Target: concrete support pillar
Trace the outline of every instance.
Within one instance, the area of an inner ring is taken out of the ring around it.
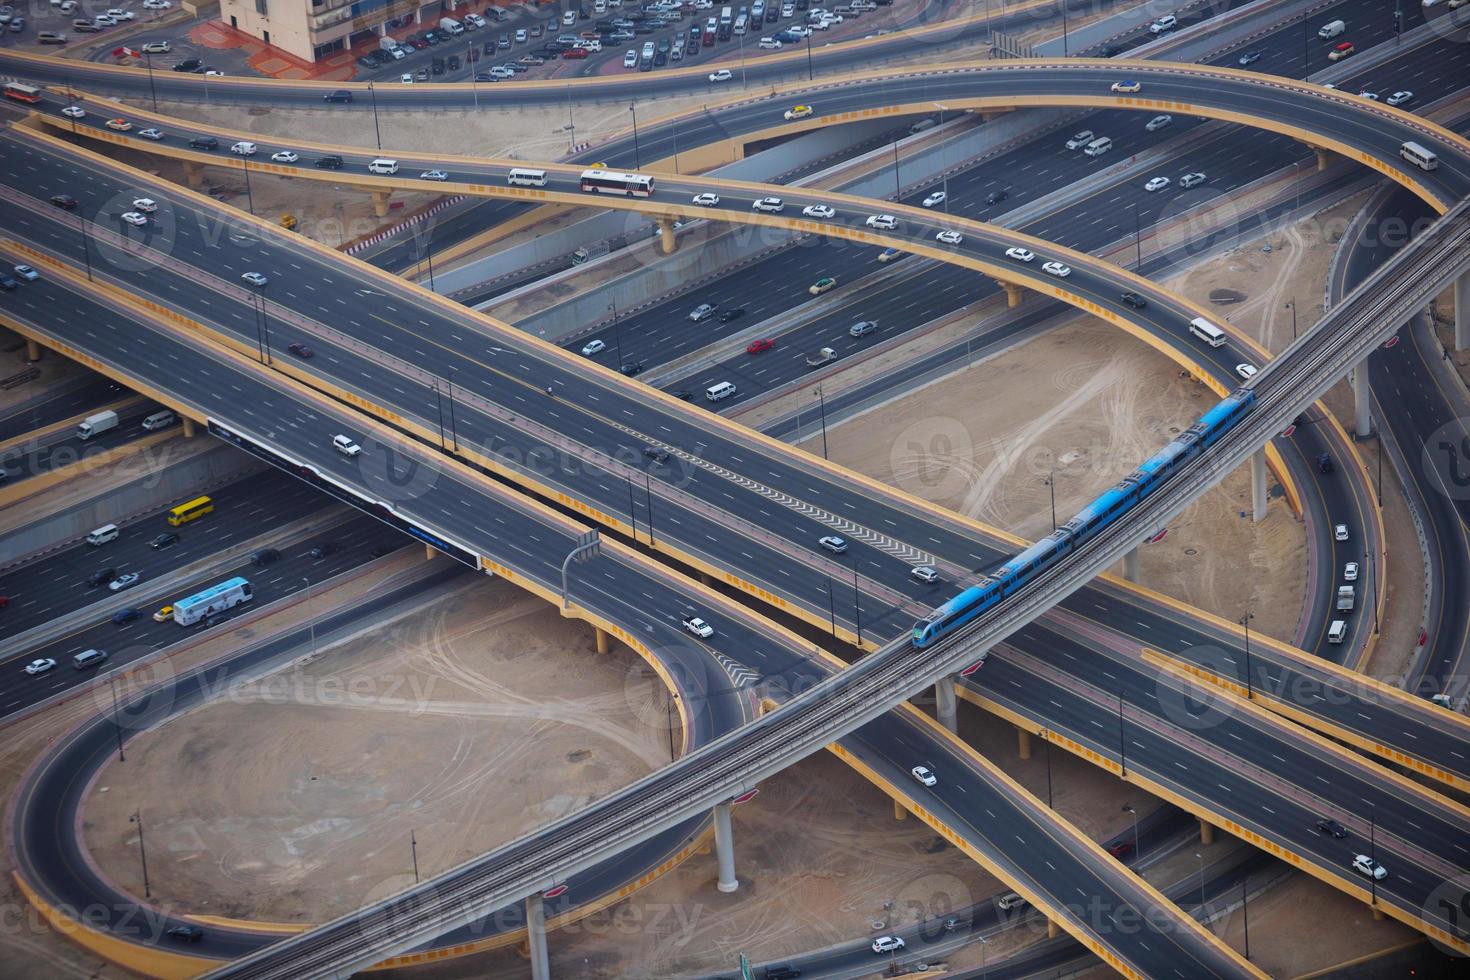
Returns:
[[[736,876],[730,803],[723,803],[714,807],[713,816],[714,820],[716,853],[719,871],[718,890],[723,893],[732,893],[738,889],[739,882]]]
[[[939,722],[952,733],[957,733],[957,709],[954,676],[945,676],[935,682],[936,714]]]
[[[1214,839],[1214,826],[1205,820],[1199,819],[1200,837],[1200,841],[1202,845],[1209,845],[1213,843]]]
[[[1253,454],[1251,458],[1251,475],[1253,522],[1259,522],[1265,520],[1268,510],[1266,450],[1262,448]]]
[[[677,249],[677,242],[674,225],[674,220],[669,218],[661,218],[657,221],[660,238],[660,252],[665,255],[672,254]]]
[[[1001,117],[1012,111],[1010,108],[988,108],[979,110],[979,114],[982,120],[987,122]]]
[[[437,553],[435,548],[427,544],[425,546],[425,553],[426,561],[433,560],[436,556]]]
[[[1359,438],[1366,438],[1372,434],[1371,404],[1371,394],[1369,385],[1370,367],[1366,357],[1350,371],[1354,397],[1355,435]]]
[[[202,164],[186,160],[183,164],[187,187],[198,190],[204,186],[204,168]]]
[[[1376,906],[1374,906],[1372,910],[1372,917],[1374,921],[1381,921],[1385,919],[1385,914],[1381,909]]]
[[[193,419],[185,416],[182,420],[183,426],[182,428],[183,434],[186,438],[193,438],[196,434],[196,427]]]
[[[389,210],[389,200],[391,195],[391,191],[373,191],[371,195],[375,216],[380,218],[387,217]]]
[[[609,634],[600,628],[594,628],[597,654],[605,654],[609,653],[611,648]]]
[[[542,896],[538,893],[525,898],[526,921],[532,980],[550,980],[549,958],[545,928],[545,916]]]
[[[997,284],[1004,292],[1006,296],[1008,308],[1013,308],[1017,306],[1021,303],[1023,291],[1021,287],[1004,281],[997,280]]]
[[[1328,150],[1317,147],[1312,147],[1316,158],[1316,168],[1318,172],[1322,172],[1326,170],[1331,159],[1331,154]]]
[[[40,360],[42,348],[34,339],[26,339],[26,357],[27,361],[33,363]]]
[[[1055,939],[1060,933],[1060,928],[1053,920],[1047,919],[1047,939]]]
[[[1123,562],[1123,573],[1125,578],[1131,582],[1137,582],[1139,578],[1139,550],[1136,546],[1124,555]]]
[[[1470,348],[1470,272],[1462,273],[1455,283],[1455,349],[1459,352]]]
[[[1018,742],[1018,752],[1020,760],[1030,760],[1032,753],[1031,733],[1023,729],[1017,728]]]
[[[906,820],[908,816],[908,811],[900,804],[898,800],[893,800],[894,814],[894,820],[899,821]]]

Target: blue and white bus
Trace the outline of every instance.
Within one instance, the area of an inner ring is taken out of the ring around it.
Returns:
[[[174,603],[173,618],[180,625],[191,625],[210,615],[232,608],[238,604],[253,599],[252,585],[243,577],[234,577]]]

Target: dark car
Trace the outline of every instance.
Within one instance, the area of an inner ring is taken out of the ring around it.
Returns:
[[[0,272],[0,290],[9,291],[16,290],[19,286],[19,282],[6,273]]]
[[[439,44],[441,42],[442,38],[433,31],[426,31],[423,36],[425,41],[431,46]]]
[[[640,361],[626,363],[620,366],[619,370],[625,376],[631,377],[641,373],[644,368],[644,363]]]
[[[139,612],[136,608],[126,607],[117,611],[111,618],[112,623],[118,625],[122,625],[137,619],[139,616]]]
[[[276,549],[270,548],[264,548],[257,551],[251,556],[251,563],[261,568],[274,562],[280,559],[280,554]]]
[[[794,980],[802,975],[800,970],[785,964],[778,964],[767,967],[765,973],[766,980]]]
[[[347,90],[335,90],[323,97],[324,102],[329,103],[351,103],[353,100],[353,95],[351,91]]]
[[[74,210],[77,206],[77,201],[74,197],[64,194],[58,194],[51,197],[49,202],[56,206],[68,210]]]
[[[203,66],[202,60],[198,58],[188,58],[172,66],[172,70],[176,72],[193,72]]]
[[[1132,842],[1124,840],[1108,845],[1106,849],[1109,854],[1116,858],[1122,858],[1132,853],[1134,848]]]
[[[92,587],[96,587],[111,581],[115,578],[115,569],[111,567],[96,570],[87,580],[88,585]]]
[[[448,70],[452,72],[460,69],[461,65],[461,58],[457,55],[452,55],[448,57],[447,62]]]
[[[466,53],[466,60],[471,63],[477,62],[481,58],[481,53],[480,49],[474,48],[469,48]]]
[[[377,52],[370,52],[369,54],[356,58],[357,66],[367,69],[375,69],[380,67],[381,63]]]
[[[665,463],[670,459],[670,455],[667,451],[653,447],[648,447],[643,449],[643,455],[653,461],[660,464]]]
[[[309,556],[315,559],[322,559],[334,553],[339,550],[337,545],[332,542],[324,542],[309,550]]]
[[[1317,455],[1316,462],[1319,472],[1326,474],[1334,473],[1334,463],[1330,453],[1322,452]]]
[[[439,57],[435,57],[431,63],[431,68],[432,74],[436,76],[444,74],[446,65],[445,60]]]
[[[988,194],[985,200],[985,205],[995,205],[1008,198],[1008,192],[1004,190],[997,190]]]
[[[26,25],[26,19],[22,16],[14,16],[9,25],[10,32],[15,33],[19,33],[23,31]]]
[[[412,35],[407,39],[407,43],[416,50],[423,50],[429,46],[429,42],[424,39],[421,35]]]
[[[319,158],[315,163],[316,167],[324,169],[341,169],[344,165],[344,161],[342,157],[337,155],[329,155]]]
[[[1262,56],[1262,52],[1258,50],[1244,52],[1239,58],[1237,63],[1241,66],[1246,66],[1259,61]]]
[[[311,359],[314,355],[314,351],[307,345],[298,342],[294,342],[288,345],[289,352],[304,359]]]
[[[477,82],[494,82],[498,80],[495,76],[492,76],[488,70],[484,71],[475,72],[474,80]]]
[[[668,394],[685,401],[693,401],[693,392],[688,390],[672,390]]]
[[[189,144],[191,148],[200,149],[210,151],[217,149],[219,145],[219,140],[213,136],[199,136],[190,139]]]
[[[1348,832],[1345,827],[1335,820],[1329,819],[1324,819],[1316,821],[1315,828],[1319,834],[1328,835],[1337,839],[1341,839],[1346,837]]]
[[[174,532],[164,532],[153,538],[149,543],[150,547],[154,549],[162,549],[178,542],[179,538],[178,534]]]
[[[1129,291],[1122,294],[1120,298],[1123,303],[1135,309],[1142,309],[1147,307],[1147,301],[1142,296],[1135,292]]]
[[[736,308],[728,309],[720,313],[719,320],[722,323],[728,323],[743,317],[746,312],[742,306]]]
[[[209,616],[203,620],[200,625],[204,628],[211,628],[224,621],[227,617],[225,613],[221,612]]]
[[[188,924],[171,927],[166,933],[170,938],[180,942],[189,943],[199,942],[203,937],[203,931],[200,927]]]

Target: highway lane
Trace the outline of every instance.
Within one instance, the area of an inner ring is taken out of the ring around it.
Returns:
[[[112,380],[88,372],[71,380],[47,384],[44,390],[0,413],[0,443],[8,443],[20,439],[41,428],[69,418],[90,414],[123,397],[123,389]]]
[[[160,359],[192,358],[169,379],[169,388],[215,406],[211,411],[242,413],[252,417],[251,425],[269,426],[289,450],[309,431],[320,444],[351,421],[289,400],[228,363],[209,363],[206,354],[156,331],[140,344],[135,331],[121,331],[123,317],[46,283],[44,301],[21,313],[7,297],[0,297],[0,308],[21,317],[37,311],[52,329],[88,334],[87,346],[99,356],[136,372]],[[602,556],[579,568],[572,590],[572,602],[581,604],[594,594],[596,606],[636,635],[642,630],[659,639],[662,653],[676,660],[689,645],[677,628],[677,614],[659,614],[656,610],[674,605],[681,612],[701,612],[718,630],[715,642],[749,663],[758,652],[764,656],[759,668],[766,681],[795,691],[806,688],[816,671],[799,649],[741,617],[689,606],[688,600],[674,592],[679,580],[629,574],[630,567],[604,551]],[[529,513],[497,515],[496,510],[514,506],[510,499],[503,505],[468,486],[452,471],[442,470],[420,485],[411,499],[395,499],[396,509],[410,515],[420,509],[448,514],[458,533],[490,544],[513,564],[527,564],[538,581],[552,578],[571,542],[558,528],[543,538],[526,519]],[[698,735],[707,736],[718,730],[723,716],[746,701],[723,671],[710,669],[702,647],[697,654],[687,653],[675,674],[687,703],[699,706],[693,715]],[[44,855],[48,866],[32,868],[64,886],[66,900],[96,895],[98,884],[76,854],[55,853],[56,824],[32,819],[17,829],[26,854]],[[369,447],[355,463],[337,454],[314,461],[337,480],[359,483],[385,448],[366,441]],[[71,777],[54,790],[64,796],[42,805],[39,796],[16,812],[62,815],[70,812],[83,779]],[[1106,874],[1129,895],[1137,889],[1108,858],[1092,855],[1095,876]],[[105,721],[92,742],[93,762],[111,751]],[[237,399],[283,415],[271,423],[252,410],[239,408]],[[512,540],[502,531],[481,530],[481,522],[523,528]],[[1176,963],[1182,947],[1192,941],[1187,933],[1170,933]],[[1059,861],[1053,881],[1077,877],[1078,869]],[[569,893],[583,899],[592,888],[578,881]],[[370,494],[383,493],[382,481],[366,480],[364,488]],[[71,762],[56,769],[71,774],[86,771]],[[1214,975],[1207,950],[1199,965]],[[466,932],[448,934],[444,941],[458,941]],[[229,942],[247,942],[249,937],[231,937]]]
[[[101,453],[120,448],[150,434],[142,425],[143,419],[160,408],[156,405],[144,404],[119,411],[119,423],[117,427],[87,439],[79,438],[74,431],[54,433],[35,441],[28,440],[0,448],[0,465],[8,474],[7,483],[13,485],[16,481],[82,462]]]
[[[79,539],[71,546],[0,573],[0,593],[11,597],[3,619],[3,636],[10,637],[70,614],[108,597],[106,584],[94,588],[86,580],[102,568],[139,572],[144,578],[133,590],[145,593],[153,579],[251,540],[259,534],[317,513],[328,502],[294,480],[269,472],[240,479],[208,492],[215,502],[215,512],[177,528],[169,527],[164,506],[156,514],[123,523],[118,539],[96,548]],[[157,550],[149,542],[164,532],[178,534],[178,541]],[[129,592],[116,594],[114,607],[131,606]]]
[[[267,244],[287,249],[267,266],[252,258],[250,264],[290,281],[293,264],[309,271],[304,278],[331,291],[339,328],[344,317],[362,339],[398,358],[398,368],[380,363],[354,370],[347,381],[392,405],[409,396],[402,386],[406,364],[419,368],[441,356],[455,371],[460,434],[472,433],[467,394],[487,407],[499,402],[501,417],[473,441],[523,461],[540,447],[587,444],[601,456],[632,455],[651,443],[664,446],[686,465],[673,489],[648,480],[646,497],[655,499],[655,528],[669,528],[659,513],[669,493],[697,494],[706,526],[711,506],[736,518],[725,544],[709,530],[682,530],[681,548],[705,556],[711,568],[724,568],[740,554],[742,572],[778,595],[800,600],[808,608],[841,617],[848,591],[839,585],[829,600],[827,577],[834,563],[815,542],[842,522],[862,521],[847,536],[854,546],[833,577],[840,583],[853,570],[881,586],[877,606],[896,627],[913,611],[895,612],[903,601],[933,603],[963,575],[1001,553],[978,543],[970,528],[940,510],[897,506],[888,493],[864,486],[842,491],[818,463],[784,449],[747,461],[751,446],[701,415],[653,405],[610,377],[588,375],[547,359],[519,335],[495,335],[506,347],[485,345],[481,358],[463,359],[467,341],[430,296],[394,297],[403,307],[352,291],[351,280],[337,282],[315,253],[273,231],[261,234],[259,254]],[[1352,731],[1429,756],[1444,771],[1457,772],[1466,766],[1458,740],[1435,737],[1433,720],[1392,698],[1377,704],[1359,695],[1349,700]],[[202,302],[200,317],[214,321],[216,299],[239,289],[229,284],[243,268],[217,244],[201,248],[188,237],[193,221],[175,221],[174,259],[191,255],[208,267],[223,262],[227,278],[172,285],[162,298],[172,305]],[[614,516],[640,507],[627,477],[593,478],[572,466],[551,474],[537,461],[537,479],[559,479],[568,492]],[[946,585],[921,587],[906,576],[916,556],[938,556]],[[392,314],[400,322],[441,323],[442,335],[398,327],[384,332],[378,310]],[[113,167],[88,163],[88,183],[102,193]],[[764,537],[777,554],[774,568],[746,542]],[[428,384],[421,381],[423,410],[407,410],[432,426]],[[870,634],[886,625],[864,602],[861,619]],[[811,488],[802,499],[762,491],[791,485]],[[526,425],[526,412],[540,412],[539,424],[554,427],[558,435]],[[158,270],[148,276],[147,289],[160,288],[168,275]],[[541,391],[548,382],[557,393],[555,408],[548,407]],[[48,158],[50,171],[62,176],[72,164]],[[1119,621],[1133,622],[1149,614],[1131,609]],[[39,204],[38,218],[55,218],[55,210]],[[386,382],[388,391],[377,391],[370,376]],[[284,291],[277,280],[271,301],[279,301]],[[1196,642],[1182,649],[1191,652],[1209,644]],[[423,344],[440,351],[432,359]],[[254,324],[241,331],[253,339]]]

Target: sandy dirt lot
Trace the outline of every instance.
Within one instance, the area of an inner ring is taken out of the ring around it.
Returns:
[[[128,752],[129,779],[117,767],[103,772],[85,811],[86,838],[102,868],[128,888],[141,888],[134,831],[127,819],[140,805],[145,812],[154,897],[216,914],[279,921],[320,921],[350,910],[411,876],[410,830],[416,837],[419,870],[427,877],[605,795],[668,760],[666,735],[632,709],[656,696],[631,654],[597,658],[589,629],[506,584],[478,581],[408,618],[321,652],[317,658],[251,685],[139,739]],[[182,771],[192,777],[188,795],[176,792]]]

